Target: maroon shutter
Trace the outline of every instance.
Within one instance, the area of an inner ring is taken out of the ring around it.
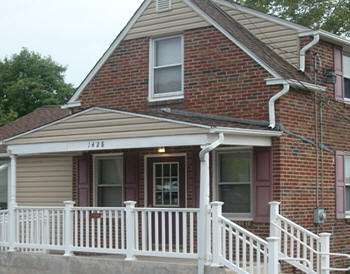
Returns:
[[[343,69],[343,57],[342,48],[338,47],[334,47],[334,68],[336,76],[336,82],[334,86],[335,90],[335,99],[338,100],[343,101],[344,97],[344,88]]]
[[[88,206],[90,205],[89,200],[90,202],[90,183],[91,159],[90,155],[85,155],[77,158],[77,206],[82,206],[80,207]]]
[[[199,154],[200,150],[194,150],[192,154],[192,172],[193,188],[193,192],[192,196],[193,202],[193,207],[199,207],[200,193],[200,163]]]
[[[272,188],[273,184],[272,171],[272,152],[271,147],[255,147],[253,155],[253,212],[254,222],[269,222],[269,203],[272,199]]]
[[[341,151],[337,151],[336,154],[336,217],[337,219],[341,219],[345,218],[345,168],[344,170],[345,165],[344,152]]]
[[[139,175],[138,177],[139,168],[138,170],[139,162],[138,164],[139,158],[138,152],[133,151],[129,151],[124,154],[124,172],[125,170],[124,177],[124,201],[134,201],[138,202],[138,181]]]

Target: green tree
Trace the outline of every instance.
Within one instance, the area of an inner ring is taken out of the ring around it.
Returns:
[[[37,108],[44,105],[63,104],[70,98],[74,91],[73,85],[64,82],[64,74],[67,68],[54,62],[50,57],[43,57],[39,54],[23,48],[19,54],[15,54],[8,58],[4,58],[3,62],[0,59],[0,126],[26,114],[31,112]]]
[[[315,29],[322,29],[338,35],[342,35],[350,37],[350,0],[270,0],[230,0],[236,3],[261,11],[268,14],[276,16],[301,25]]]

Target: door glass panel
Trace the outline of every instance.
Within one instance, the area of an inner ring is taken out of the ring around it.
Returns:
[[[157,206],[178,206],[179,202],[179,186],[178,167],[178,163],[167,163],[154,163],[154,185],[155,197],[154,204]]]

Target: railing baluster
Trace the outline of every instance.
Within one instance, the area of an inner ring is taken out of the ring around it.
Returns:
[[[310,268],[313,269],[313,260],[314,262],[313,254],[313,250],[312,252],[313,248],[313,239],[314,238],[310,237],[310,245],[311,249],[309,250],[310,258]]]
[[[93,248],[97,247],[95,245],[95,219],[93,218],[91,218],[91,238],[92,236],[91,242],[92,248]],[[91,215],[92,213],[93,215],[93,211],[90,211],[90,217]]]
[[[135,220],[135,246],[136,250],[139,250],[139,215],[137,210],[135,210],[135,216],[134,214]]]
[[[101,246],[101,218],[99,218],[101,217],[97,218],[97,248],[100,248]],[[97,214],[101,214],[100,213],[99,209],[98,211],[96,211]]]
[[[176,220],[175,224],[176,232],[176,253],[179,253],[180,246],[179,245],[179,225],[180,227],[179,220],[179,212],[176,211],[175,214]]]
[[[145,251],[146,249],[146,234],[147,230],[146,219],[146,212],[142,211],[142,239],[142,251]]]
[[[119,230],[120,232],[119,227],[119,217],[118,210],[115,210],[115,248],[118,249],[119,249]]]
[[[233,250],[232,235],[232,228],[233,227],[229,226],[229,261],[232,262],[233,262]]]
[[[228,259],[226,257],[226,225],[224,224],[222,224],[220,229],[222,230],[221,233],[222,237],[221,241],[222,241],[221,247],[222,251],[221,250],[222,254],[222,255],[224,259]]]
[[[112,210],[108,210],[108,218],[109,234],[109,249],[112,249],[112,239],[113,241],[112,237],[113,239],[112,232],[112,225],[113,227],[112,218]]]
[[[86,245],[85,245],[88,249],[90,246],[90,225],[89,216],[89,212],[87,209],[85,212],[85,219],[86,235]]]
[[[303,259],[307,259],[307,247],[306,249],[307,241],[307,236],[305,232],[303,234]],[[304,265],[306,265],[306,262],[303,262]]]
[[[239,232],[236,228],[235,232],[235,236],[236,248],[236,265],[239,266],[240,266],[240,237]]]
[[[83,241],[84,243],[84,217],[83,212],[84,214],[83,210],[79,210],[79,212],[77,211],[74,212],[79,213],[80,213],[79,215],[77,214],[78,219],[79,218],[80,234],[80,241],[79,246],[82,247],[84,246]],[[77,220],[74,221],[77,222]],[[78,235],[75,236],[78,237]]]
[[[284,222],[284,231],[285,229],[284,238],[284,255],[287,256],[288,256],[287,249],[288,251],[287,247],[288,249],[288,233],[287,235],[288,230],[288,226],[286,222]]]
[[[155,249],[157,253],[159,250],[159,229],[158,214],[159,212],[158,211],[154,211],[155,219]]]
[[[254,257],[253,240],[254,239],[250,238],[249,243],[249,261],[250,273],[252,274],[254,269]]]
[[[190,253],[193,254],[194,250],[194,233],[193,235],[194,231],[193,229],[194,223],[193,212],[190,212]]]
[[[243,241],[242,246],[243,244],[242,256],[243,268],[246,272],[247,267],[246,260],[246,236],[245,234],[241,235],[243,236]]]
[[[297,240],[298,238],[297,243],[297,258],[300,258],[300,240],[301,242],[300,234],[300,230],[297,230]]]
[[[261,247],[260,243],[257,242],[256,245],[257,246],[256,251],[256,262],[257,274],[260,274],[261,272]]]
[[[187,253],[187,213],[185,212],[182,213],[183,217],[183,232],[182,230],[183,236],[183,253]]]
[[[78,216],[79,212],[76,210],[74,210],[73,213],[74,227],[74,231],[73,235],[74,239],[74,244],[77,248],[78,244],[78,222],[79,224]]]
[[[107,236],[106,221],[106,212],[104,209],[102,214],[103,220],[103,233],[102,231],[103,235],[102,235],[103,237],[103,247],[105,250],[106,246]]]
[[[266,246],[264,248],[264,274],[268,274],[268,252]]]
[[[166,242],[165,238],[166,240],[165,229],[165,213],[166,212],[162,211],[161,216],[161,221],[162,233],[161,231],[162,235],[162,252],[165,252],[166,248]]]
[[[172,226],[172,215],[173,215],[171,211],[169,211],[168,219],[169,221],[168,227],[169,231],[168,238],[169,236],[169,252],[172,252],[173,250],[173,241]]]
[[[121,243],[122,249],[126,249],[125,242],[125,212],[123,209],[121,212]]]
[[[295,227],[291,226],[291,230],[290,232],[292,236],[290,237],[291,241],[290,246],[290,255],[293,259],[294,255],[294,238],[293,240],[294,232],[294,228]]]
[[[64,243],[61,243],[61,219],[60,217],[61,211],[58,211],[57,214],[57,244],[60,245]]]
[[[148,211],[148,251],[152,251],[152,211]]]

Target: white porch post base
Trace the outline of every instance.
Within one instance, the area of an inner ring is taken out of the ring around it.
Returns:
[[[330,255],[326,254],[329,253],[330,253],[330,240],[331,234],[329,233],[320,233],[320,245],[321,253],[324,253],[322,254],[321,255],[321,274],[329,274],[330,272],[329,267],[330,269]]]
[[[126,256],[125,260],[130,261],[135,260],[134,252],[135,248],[135,212],[134,210],[136,202],[134,201],[125,201],[124,203],[126,206]]]
[[[64,212],[64,256],[72,256],[73,235],[73,220],[72,209],[75,203],[74,201],[65,201],[64,203],[65,207]]]
[[[222,208],[223,202],[213,202],[211,203],[212,209],[212,217],[213,229],[212,227],[213,233],[213,241],[212,250],[212,262],[211,266],[215,267],[219,267],[222,266],[221,261],[222,239],[221,230],[222,232],[220,218],[222,215]]]

